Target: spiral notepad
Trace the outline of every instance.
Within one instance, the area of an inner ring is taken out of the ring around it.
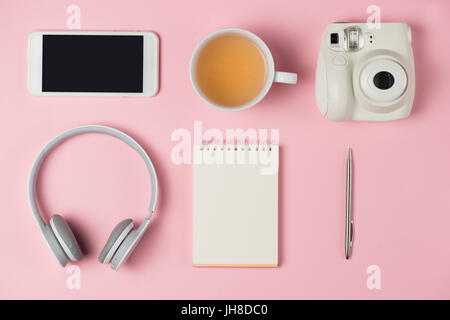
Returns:
[[[250,145],[240,146],[218,145],[194,145],[193,185],[193,265],[198,266],[239,266],[272,267],[278,266],[278,145]]]

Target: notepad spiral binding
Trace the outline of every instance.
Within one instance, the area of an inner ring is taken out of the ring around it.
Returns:
[[[206,143],[199,145],[194,145],[194,155],[193,159],[195,164],[222,165],[260,165],[263,167],[271,167],[270,172],[276,172],[278,169],[278,154],[279,146],[271,144],[223,144]],[[264,168],[263,171],[267,171]]]
[[[219,150],[224,151],[233,151],[231,150],[238,151],[272,151],[272,144],[261,143],[255,144],[219,144],[203,142],[200,146],[199,144],[199,150],[204,151],[215,151]]]

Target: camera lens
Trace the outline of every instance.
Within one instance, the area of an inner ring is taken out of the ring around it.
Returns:
[[[338,33],[331,33],[330,38],[331,45],[332,44],[338,44],[339,42],[339,37]]]
[[[384,71],[383,71],[376,73],[373,79],[374,84],[378,89],[385,90],[390,88],[394,85],[395,79],[394,81],[394,77],[390,72]]]
[[[389,58],[376,58],[362,67],[359,77],[359,85],[361,90],[372,103],[393,103],[403,96],[408,86],[408,75],[401,64]]]

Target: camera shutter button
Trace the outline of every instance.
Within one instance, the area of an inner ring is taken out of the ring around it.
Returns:
[[[347,59],[345,55],[340,54],[333,56],[332,61],[333,65],[338,66],[345,66],[347,63]]]

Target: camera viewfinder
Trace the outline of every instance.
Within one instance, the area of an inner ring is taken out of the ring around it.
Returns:
[[[331,33],[330,38],[331,45],[332,44],[338,44],[339,42],[339,37],[338,33]]]

